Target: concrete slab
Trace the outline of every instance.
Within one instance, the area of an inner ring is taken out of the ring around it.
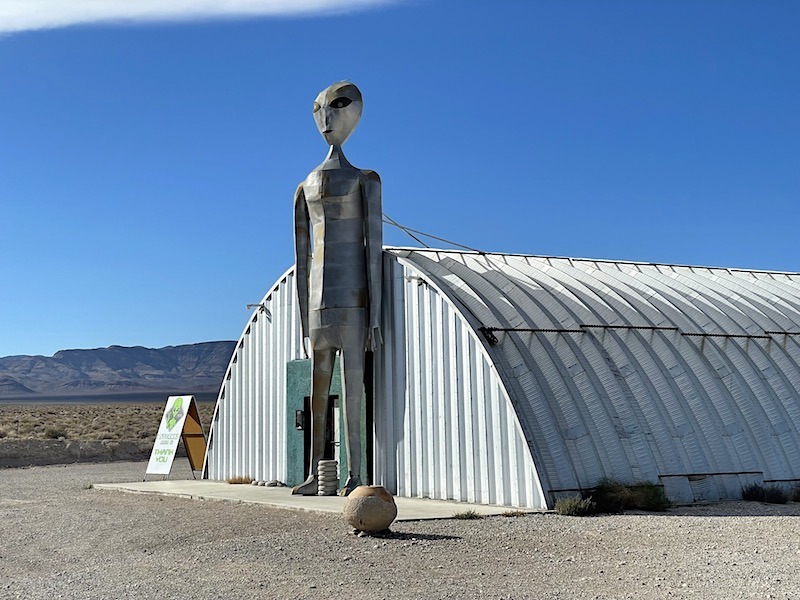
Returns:
[[[335,496],[293,496],[288,488],[280,488],[230,484],[224,482],[204,480],[164,480],[126,483],[94,484],[94,488],[132,493],[155,494],[205,500],[212,500],[261,504],[284,509],[333,513],[341,513],[346,498]],[[413,498],[395,497],[398,510],[397,521],[414,521],[430,519],[450,519],[457,513],[462,513],[470,510],[482,515],[499,515],[515,509],[507,506],[481,505],[448,501]]]

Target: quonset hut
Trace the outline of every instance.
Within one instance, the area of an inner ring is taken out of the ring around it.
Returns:
[[[398,495],[550,509],[558,498],[592,488],[604,476],[625,482],[659,482],[673,502],[688,502],[740,497],[742,486],[753,483],[797,484],[800,472],[800,274],[596,260],[396,248],[384,250],[384,347],[374,355],[374,398],[368,392],[365,415],[368,478]],[[243,474],[290,483],[302,478],[303,394],[308,395],[308,365],[302,348],[292,269],[269,290],[241,336],[221,389],[209,437],[204,476],[215,480]]]

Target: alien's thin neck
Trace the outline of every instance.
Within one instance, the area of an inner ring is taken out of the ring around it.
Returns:
[[[320,167],[325,170],[329,170],[346,167],[353,167],[346,158],[340,145],[331,145],[326,159]]]

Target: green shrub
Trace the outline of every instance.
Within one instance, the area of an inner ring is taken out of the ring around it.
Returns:
[[[667,498],[662,486],[651,483],[640,483],[628,487],[629,495],[627,499],[630,505],[624,507],[641,510],[656,512],[661,512],[667,510],[671,504]]]
[[[793,502],[800,502],[800,486],[796,486],[794,487],[793,487],[790,493],[790,500]]]
[[[584,498],[575,495],[574,497],[562,498],[556,501],[555,508],[556,512],[560,515],[569,516],[590,516],[597,513],[596,505],[591,496]]]
[[[790,499],[790,494],[781,486],[773,484],[766,486],[756,483],[742,487],[742,499],[746,501],[753,501],[780,504],[785,504]],[[796,489],[792,491],[792,498]]]
[[[468,511],[458,512],[453,515],[453,519],[470,520],[483,519],[485,516],[473,510],[466,510]]]
[[[47,427],[45,430],[45,437],[49,439],[58,439],[63,437],[66,438],[67,434],[65,430],[61,428],[55,427]]]
[[[776,485],[775,484],[764,487],[764,502],[778,504],[783,504],[788,503],[789,495],[782,486]]]
[[[630,494],[628,488],[623,484],[617,481],[607,478],[603,478],[598,482],[597,486],[586,495],[592,499],[595,504],[597,513],[618,513],[625,509],[630,504],[629,499]]]
[[[665,494],[662,486],[652,483],[625,484],[609,478],[602,478],[597,486],[586,495],[594,501],[597,513],[616,513],[632,509],[648,511],[663,511],[670,507],[670,503]]]
[[[765,498],[765,489],[763,485],[756,483],[746,485],[742,489],[742,499],[746,501],[754,501],[763,502]]]

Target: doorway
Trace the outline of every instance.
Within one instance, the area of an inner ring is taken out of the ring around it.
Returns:
[[[326,423],[325,440],[322,460],[335,460],[340,461],[339,450],[339,395],[331,395],[329,398],[326,419]],[[304,421],[305,425],[303,429],[304,437],[304,473],[308,475],[311,462],[311,442],[313,426],[310,395],[304,398]]]

